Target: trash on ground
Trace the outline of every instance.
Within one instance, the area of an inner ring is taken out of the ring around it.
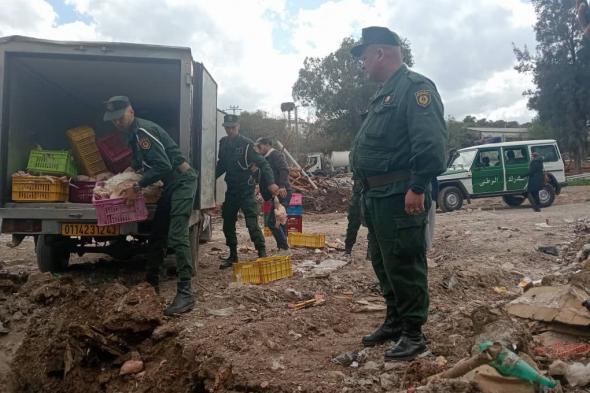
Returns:
[[[551,246],[553,245],[548,246],[544,245],[546,246],[539,246],[537,247],[537,251],[547,254],[555,256],[559,256],[559,251],[556,246]]]
[[[207,309],[207,313],[210,315],[215,316],[224,317],[233,315],[234,311],[234,307],[227,307],[229,308],[217,309]]]
[[[325,304],[326,300],[325,299],[325,294],[320,293],[316,293],[313,299],[311,299],[304,301],[296,303],[290,303],[288,304],[288,308],[294,310],[298,310],[310,307],[313,307]]]
[[[549,366],[549,375],[556,376],[563,376],[569,385],[574,387],[578,386],[582,387],[590,384],[590,363],[586,365],[578,362],[572,363],[566,363],[560,360],[556,360]]]
[[[123,375],[136,374],[144,370],[144,365],[143,361],[139,360],[129,360],[122,364],[119,374],[119,375]]]
[[[552,379],[542,375],[530,365],[519,357],[518,355],[507,348],[503,347],[497,356],[488,364],[493,367],[501,374],[508,377],[514,377],[534,383],[538,383],[542,385],[552,388],[556,386],[556,382]],[[479,347],[481,351],[489,351],[493,347],[495,352],[497,349],[497,343],[493,343],[489,341],[480,344]]]
[[[582,304],[590,295],[582,289],[571,285],[566,285],[559,287],[542,287],[532,288],[520,297],[509,303],[506,308],[509,314],[519,317],[541,321],[552,322],[560,322],[565,324],[581,326],[586,326],[590,325],[590,314]]]
[[[364,298],[366,299],[361,299],[354,302],[355,304],[351,311],[355,313],[378,312],[388,309],[387,308],[382,298]]]
[[[364,350],[347,352],[341,354],[331,359],[332,363],[341,365],[347,367],[351,367],[355,368],[366,361],[368,357],[367,351],[365,348]]]

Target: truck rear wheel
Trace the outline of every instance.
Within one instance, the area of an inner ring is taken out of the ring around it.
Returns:
[[[200,237],[201,233],[201,222],[198,223],[190,227],[189,232],[190,243],[192,264],[192,276],[196,276],[198,266]]]
[[[454,186],[449,186],[442,189],[439,194],[438,199],[438,205],[443,212],[449,212],[460,209],[463,204],[463,195],[461,191],[458,187]]]
[[[506,195],[502,197],[504,202],[509,206],[512,207],[517,207],[521,205],[523,205],[522,204],[526,198],[524,196],[514,195]]]
[[[63,237],[52,235],[39,235],[36,244],[36,252],[38,268],[42,272],[60,272],[66,269],[69,263],[70,256],[70,252],[68,249]]]

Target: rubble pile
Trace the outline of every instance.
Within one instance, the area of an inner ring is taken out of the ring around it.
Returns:
[[[340,174],[332,177],[322,176],[310,176],[311,182],[299,169],[290,169],[290,180],[293,190],[304,194],[304,208],[306,212],[326,213],[339,212],[346,212],[352,191],[353,182],[350,174]],[[313,188],[312,181],[318,189]]]

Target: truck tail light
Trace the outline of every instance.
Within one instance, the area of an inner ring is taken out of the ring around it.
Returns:
[[[3,219],[2,224],[1,233],[40,233],[42,229],[42,225],[41,220],[21,219]]]

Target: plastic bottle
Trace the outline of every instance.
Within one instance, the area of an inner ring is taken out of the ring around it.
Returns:
[[[542,385],[552,388],[556,386],[556,382],[552,379],[539,374],[537,371],[513,352],[503,346],[502,350],[496,358],[489,363],[489,365],[495,368],[502,376],[514,377],[531,382],[531,383],[536,382]],[[490,341],[479,344],[480,351],[485,351],[494,344]]]

